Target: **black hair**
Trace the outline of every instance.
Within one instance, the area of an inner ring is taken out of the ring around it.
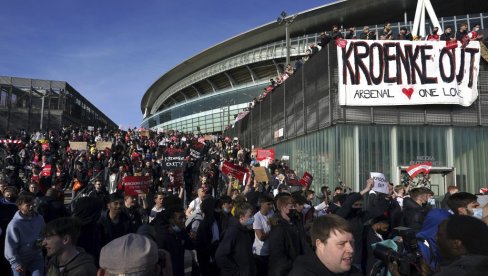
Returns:
[[[42,237],[47,237],[57,235],[61,237],[67,235],[71,236],[72,245],[76,245],[78,239],[81,231],[81,222],[77,218],[73,217],[62,217],[53,220],[48,223],[44,228],[42,232]]]
[[[460,215],[455,215],[447,218],[446,231],[446,237],[449,239],[456,239],[461,241],[468,254],[471,254],[488,256],[488,247],[486,246],[488,243],[488,226],[481,220],[470,216]]]
[[[477,197],[474,195],[470,193],[464,192],[459,192],[452,195],[448,198],[447,203],[448,207],[456,214],[460,214],[458,212],[458,208],[462,208],[462,207],[466,208],[471,202],[476,201],[477,201]]]

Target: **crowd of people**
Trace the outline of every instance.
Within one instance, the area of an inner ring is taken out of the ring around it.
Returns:
[[[1,262],[2,275],[94,275],[137,275],[183,275],[191,262],[191,275],[375,275],[389,271],[394,275],[484,275],[488,261],[488,206],[480,206],[475,195],[450,186],[439,209],[433,205],[433,192],[426,187],[414,187],[390,184],[387,193],[378,192],[372,179],[365,180],[361,191],[354,191],[343,183],[332,191],[325,185],[316,194],[309,185],[289,186],[286,174],[288,164],[278,159],[268,163],[269,182],[258,182],[252,168],[260,165],[250,150],[241,146],[238,140],[226,137],[174,132],[157,133],[134,130],[81,129],[66,127],[44,133],[11,135],[3,140],[2,150],[6,152],[0,179],[0,229],[5,250]],[[149,179],[149,188],[136,195],[128,193],[124,183],[127,176],[143,176]],[[173,155],[179,151],[184,158],[180,168],[167,169],[165,157]],[[248,172],[241,177],[221,172],[224,161]],[[86,142],[86,149],[74,149],[74,142]],[[97,148],[97,142],[110,142],[111,147]]]
[[[453,26],[446,26],[443,33],[439,35],[439,26],[433,27],[431,33],[424,37],[418,36],[414,37],[408,28],[404,26],[400,28],[398,34],[394,34],[391,23],[386,22],[381,33],[377,33],[368,26],[364,26],[361,32],[357,32],[355,27],[349,27],[346,31],[342,31],[338,25],[333,25],[331,32],[321,32],[318,43],[313,43],[309,44],[304,56],[298,57],[293,64],[288,64],[283,68],[283,72],[270,79],[270,83],[264,88],[262,93],[251,102],[245,112],[249,111],[254,107],[261,102],[272,92],[296,72],[306,62],[327,45],[331,42],[335,42],[339,40],[346,39],[375,40],[403,40],[412,41],[416,40],[439,41],[459,41],[464,48],[471,41],[479,41],[483,39],[483,35],[480,32],[481,25],[477,23],[472,26],[471,31],[468,31],[468,24],[464,23],[460,24],[456,33],[453,33]]]

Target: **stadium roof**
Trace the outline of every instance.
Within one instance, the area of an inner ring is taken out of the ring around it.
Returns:
[[[360,26],[402,21],[406,12],[408,20],[413,20],[416,6],[418,0],[342,0],[299,13],[294,22],[289,28],[291,37],[328,30],[335,24],[345,26]],[[141,102],[141,111],[144,115],[146,107],[150,110],[157,98],[171,85],[188,75],[219,61],[258,46],[284,39],[283,28],[274,21],[228,39],[187,59],[160,77],[145,93]],[[430,0],[438,17],[484,12],[488,11],[488,0]],[[270,19],[274,16],[270,14]]]

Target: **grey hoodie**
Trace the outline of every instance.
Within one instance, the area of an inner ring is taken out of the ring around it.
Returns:
[[[43,260],[41,247],[37,246],[36,241],[40,238],[41,232],[45,224],[43,217],[36,213],[30,217],[24,217],[20,215],[19,211],[17,211],[7,227],[6,232],[4,255],[14,270],[18,265],[23,265],[39,258]]]

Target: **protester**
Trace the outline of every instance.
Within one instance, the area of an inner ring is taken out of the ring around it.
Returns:
[[[256,275],[256,269],[252,252],[252,241],[250,236],[248,227],[252,226],[255,218],[252,216],[253,208],[250,204],[244,202],[243,204],[237,205],[235,211],[235,216],[238,222],[239,223],[232,224],[226,232],[216,251],[215,256],[217,263],[221,270],[221,275]]]
[[[6,230],[5,247],[4,256],[10,263],[13,275],[23,275],[28,272],[35,276],[39,276],[43,275],[44,269],[44,264],[41,247],[38,243],[41,236],[41,232],[45,224],[44,219],[33,210],[33,197],[29,195],[20,195],[16,202],[18,210],[8,225]]]
[[[253,227],[255,235],[253,246],[252,246],[256,268],[257,275],[267,275],[269,254],[269,244],[268,240],[270,231],[269,218],[273,215],[272,211],[273,199],[269,196],[264,195],[260,197],[258,201],[260,206],[259,211],[254,214],[254,220]]]
[[[81,224],[77,219],[71,218],[60,218],[47,223],[44,229],[42,236],[43,237],[42,244],[46,250],[48,259],[46,276],[64,275],[68,276],[85,275],[96,275],[97,270],[92,256],[85,252],[85,250],[81,247],[76,247],[77,241],[80,234],[80,228]]]
[[[268,240],[270,252],[269,258],[268,271],[268,276],[281,275],[286,275],[292,268],[292,264],[298,256],[306,254],[312,250],[305,240],[305,233],[300,231],[300,228],[296,222],[299,217],[297,217],[298,213],[295,209],[295,203],[290,195],[286,194],[282,194],[277,196],[275,203],[277,211],[273,217],[269,219],[271,227]]]
[[[288,275],[290,276],[313,275],[321,276],[328,275],[362,275],[360,271],[352,265],[354,253],[354,240],[351,228],[347,221],[340,217],[333,215],[328,215],[316,219],[313,224],[311,232],[312,240],[315,249],[315,253],[310,252],[303,256],[299,256],[293,264],[293,268]]]
[[[122,207],[124,203],[124,198],[119,193],[115,193],[110,195],[107,205],[107,211],[103,212],[98,222],[98,225],[100,229],[102,246],[117,238],[129,233],[133,233],[138,229],[134,229],[130,219],[126,213],[122,211]]]

